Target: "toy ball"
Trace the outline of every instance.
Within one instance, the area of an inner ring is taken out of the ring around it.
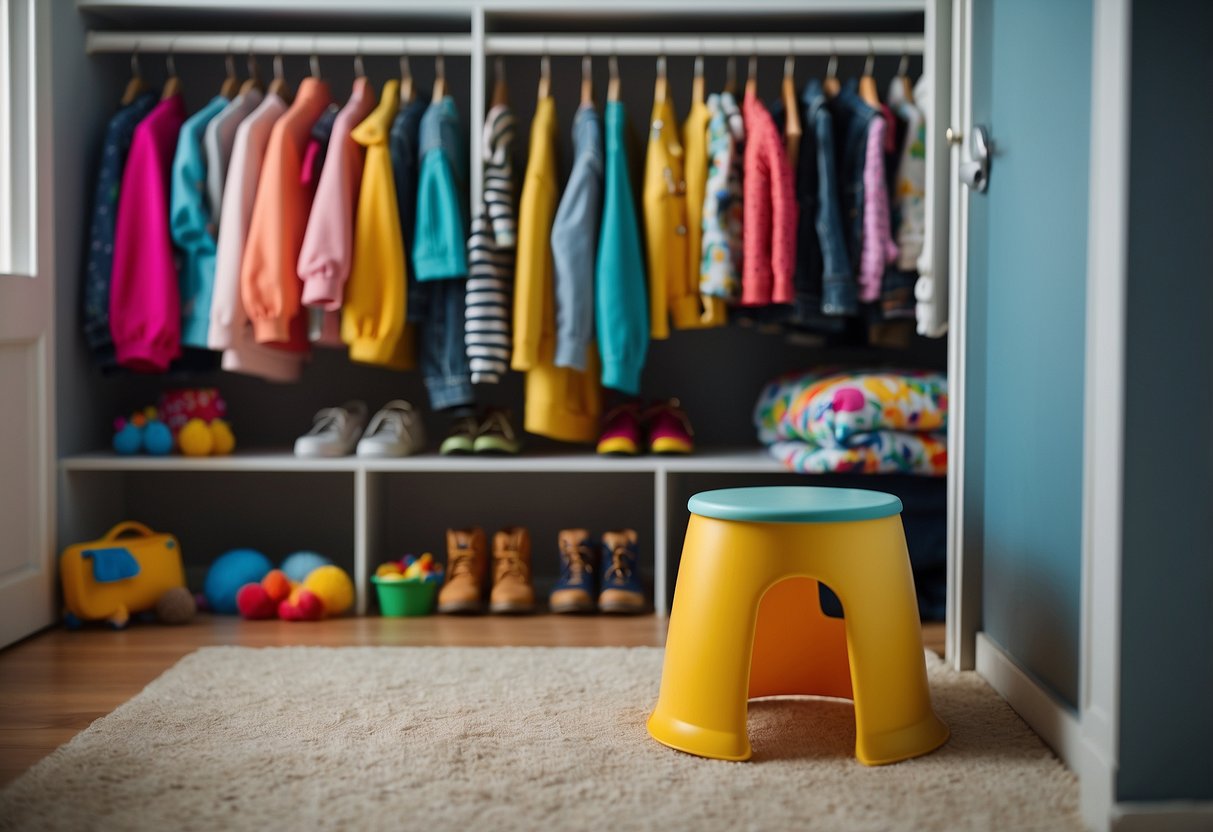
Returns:
[[[303,583],[309,574],[320,567],[331,565],[331,561],[319,553],[304,550],[290,554],[284,560],[280,568],[289,580],[295,583]]]
[[[125,422],[114,435],[112,442],[112,447],[116,453],[124,455],[132,455],[139,452],[143,444],[143,431],[131,422]]]
[[[209,455],[212,451],[214,443],[212,433],[208,425],[200,419],[195,418],[187,421],[178,434],[177,441],[182,453],[187,456],[193,456],[197,457]]]
[[[309,574],[303,584],[304,589],[316,595],[323,603],[325,612],[329,615],[339,615],[351,607],[354,600],[354,588],[352,580],[343,570],[334,565],[326,565],[318,568]]]
[[[291,621],[317,621],[323,619],[326,612],[325,605],[318,595],[307,589],[301,587],[293,591],[290,596],[279,605],[278,614],[281,619]]]
[[[251,549],[235,549],[222,554],[211,566],[205,579],[204,590],[208,606],[214,613],[232,615],[238,612],[236,597],[239,590],[246,584],[259,582],[272,570],[272,565],[267,557],[261,553]]]
[[[261,620],[273,618],[277,611],[277,604],[270,596],[261,583],[249,583],[240,588],[236,596],[236,602],[239,613],[244,618],[250,620]]]
[[[227,455],[232,453],[236,443],[230,425],[223,420],[217,419],[210,423],[209,427],[212,438],[212,453],[219,455]]]
[[[260,583],[272,601],[277,604],[289,596],[293,588],[292,584],[286,574],[280,570],[275,569],[270,571]]]
[[[155,608],[156,618],[160,623],[173,625],[186,624],[192,620],[196,612],[196,604],[193,596],[185,587],[174,587],[164,592],[157,601]]]
[[[142,431],[143,447],[150,455],[166,455],[172,452],[173,444],[173,436],[167,425],[157,420],[147,422]]]

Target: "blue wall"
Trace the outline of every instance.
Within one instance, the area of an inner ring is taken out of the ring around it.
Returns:
[[[1087,238],[1092,0],[988,0],[975,3],[975,124],[989,124],[996,148],[988,194],[974,197],[973,227],[970,271],[974,305],[969,308],[971,331],[985,339],[981,385],[969,391],[982,397],[982,542],[983,630],[1024,668],[1073,708],[1077,704],[1079,669]]]
[[[1128,257],[1120,727],[1118,798],[1122,800],[1213,799],[1213,154],[1209,140],[1213,133],[1213,6],[1204,0],[1133,2]]]

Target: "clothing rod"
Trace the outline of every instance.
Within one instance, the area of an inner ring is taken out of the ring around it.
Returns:
[[[358,55],[471,55],[472,39],[466,35],[397,35],[348,33],[338,34],[151,32],[128,32],[88,31],[86,38],[87,54],[136,52],[191,54],[239,54]]]
[[[489,35],[485,40],[487,53],[498,55],[638,55],[642,56],[673,55],[769,55],[773,56],[800,55],[880,55],[923,54],[924,38],[920,35],[877,34],[867,35],[846,34],[732,35],[709,34],[699,35],[564,35],[532,35]]]

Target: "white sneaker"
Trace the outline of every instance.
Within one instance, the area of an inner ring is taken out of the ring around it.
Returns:
[[[357,445],[357,455],[363,457],[404,457],[423,450],[425,440],[423,424],[419,415],[411,404],[402,400],[394,400],[386,405],[375,414],[362,438]]]
[[[327,408],[317,412],[310,432],[296,439],[294,450],[296,456],[305,457],[336,457],[348,455],[352,453],[366,423],[367,409],[365,403],[358,401],[350,401],[339,407]]]

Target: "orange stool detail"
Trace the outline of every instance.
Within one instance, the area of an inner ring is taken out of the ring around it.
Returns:
[[[931,707],[914,584],[900,518],[901,502],[895,496],[867,490],[811,487],[765,487],[712,491],[695,494],[675,591],[658,702],[647,724],[650,735],[667,746],[703,757],[744,761],[752,755],[746,728],[747,699],[775,695],[815,695],[853,699],[856,717],[856,757],[866,765],[886,764],[926,754],[946,742],[948,730]],[[818,580],[828,585],[842,601],[845,619],[828,618],[819,607]]]

